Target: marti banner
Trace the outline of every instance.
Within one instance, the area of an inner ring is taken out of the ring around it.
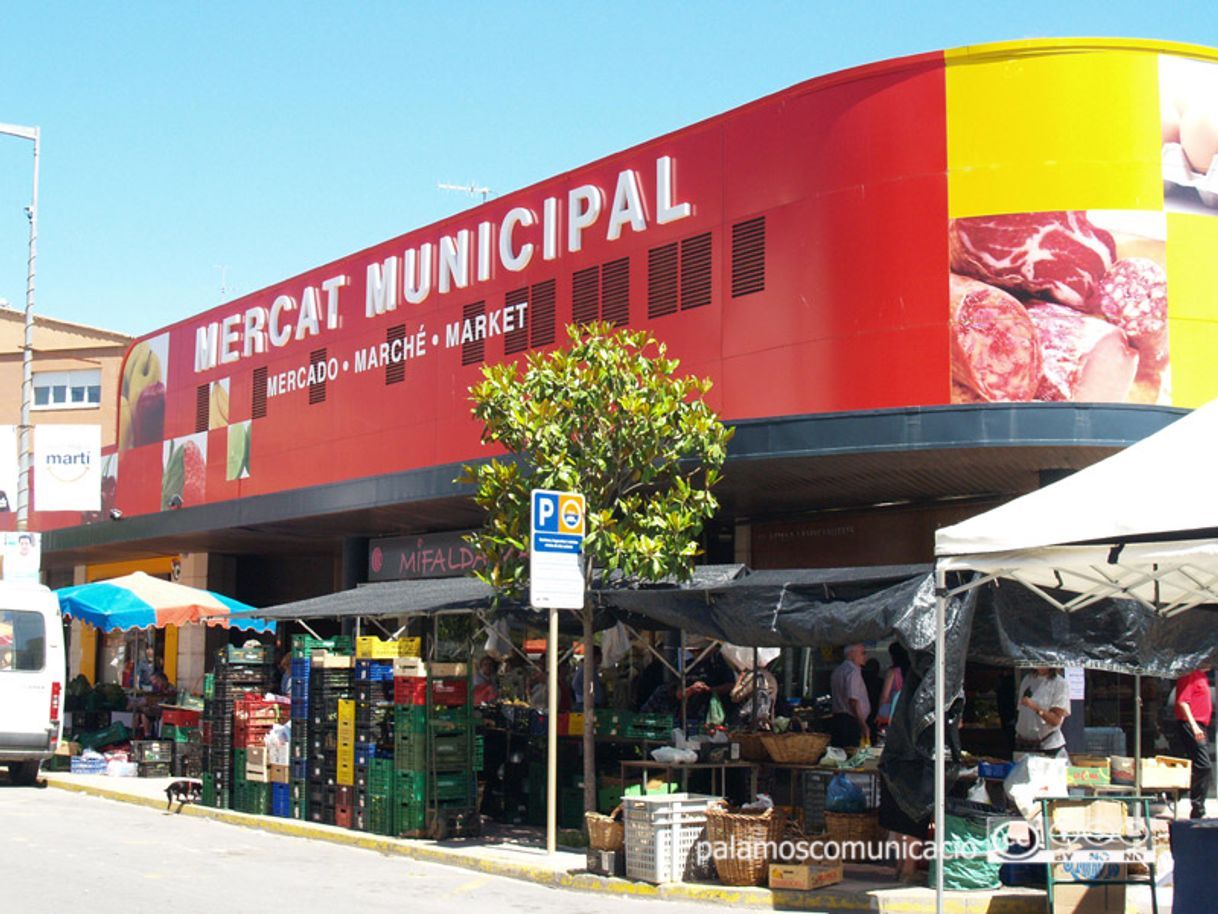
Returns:
[[[40,425],[35,428],[34,441],[34,483],[35,511],[100,511],[100,470],[101,430],[99,425]]]

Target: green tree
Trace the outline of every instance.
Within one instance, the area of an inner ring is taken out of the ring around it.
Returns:
[[[732,432],[703,400],[712,382],[690,375],[678,376],[679,360],[667,356],[667,347],[648,333],[598,323],[568,327],[569,345],[550,352],[529,354],[522,366],[514,362],[483,366],[483,380],[471,388],[474,416],[483,423],[482,442],[500,444],[512,457],[465,468],[461,481],[476,486],[476,502],[487,511],[484,526],[467,539],[488,558],[486,568],[478,575],[499,594],[523,598],[527,590],[531,489],[573,490],[586,496],[587,519],[584,555],[585,594],[597,572],[619,571],[627,580],[687,579],[692,572],[703,525],[719,507],[711,489],[718,483]],[[585,802],[588,809],[596,807],[591,713],[585,719]],[[592,609],[586,599],[583,614],[585,646],[592,643]],[[593,677],[585,675],[584,707],[592,708]]]

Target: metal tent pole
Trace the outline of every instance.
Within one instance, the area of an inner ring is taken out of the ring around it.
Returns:
[[[1141,674],[1134,674],[1134,700],[1135,722],[1134,732],[1135,770],[1135,794],[1141,794],[1142,728],[1142,713]]]
[[[946,664],[945,650],[946,590],[946,574],[937,564],[936,569],[934,693],[935,716],[934,767],[934,814],[935,906],[936,914],[944,914],[945,793],[946,767],[945,749],[946,743],[945,702],[945,689],[944,684]]]

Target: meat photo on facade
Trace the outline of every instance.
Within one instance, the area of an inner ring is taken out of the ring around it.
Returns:
[[[1170,365],[1167,322],[1166,217],[1161,211],[1059,211],[956,218],[949,223],[952,402],[1056,401],[1170,403]]]

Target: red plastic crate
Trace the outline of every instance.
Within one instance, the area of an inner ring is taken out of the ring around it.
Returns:
[[[353,807],[349,806],[335,806],[335,824],[340,827],[348,828],[349,829],[353,827]]]
[[[201,719],[201,712],[196,710],[164,708],[162,712],[161,719],[162,725],[170,725],[178,727],[195,728],[199,726]]]
[[[435,679],[431,681],[432,691],[433,704],[444,706],[460,706],[466,703],[468,692],[468,681],[464,679]],[[420,677],[397,677],[394,681],[394,700],[396,704],[420,706],[427,704],[427,679]]]

